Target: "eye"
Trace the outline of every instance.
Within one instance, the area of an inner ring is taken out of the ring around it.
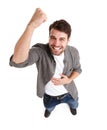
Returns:
[[[50,36],[50,39],[57,39],[53,36]]]
[[[60,38],[60,41],[65,41],[65,38]]]

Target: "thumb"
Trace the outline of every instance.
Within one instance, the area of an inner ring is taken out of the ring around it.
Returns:
[[[66,75],[62,74],[60,74],[61,78],[66,78]]]

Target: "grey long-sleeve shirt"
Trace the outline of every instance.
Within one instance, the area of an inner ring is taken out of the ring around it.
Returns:
[[[16,63],[12,61],[12,57],[11,55],[10,62],[10,66],[12,66],[20,68],[28,66],[33,64],[36,63],[37,68],[38,72],[37,79],[37,96],[41,97],[42,98],[44,94],[45,90],[45,86],[49,80],[53,77],[55,70],[55,68],[56,64],[54,59],[53,56],[50,51],[49,46],[48,44],[43,44],[37,43],[39,44],[35,44],[29,51],[29,55],[27,60],[21,63],[17,64]],[[80,59],[79,54],[77,49],[71,46],[67,46],[64,52],[64,66],[63,75],[64,73],[67,77],[68,76],[74,71],[81,73],[82,72],[80,63]],[[78,92],[75,84],[73,80],[70,84],[66,84],[64,85],[67,90],[72,96],[74,99],[78,98]]]

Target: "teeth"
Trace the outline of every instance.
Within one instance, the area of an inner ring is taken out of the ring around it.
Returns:
[[[55,50],[60,50],[60,48],[58,47],[54,47]]]

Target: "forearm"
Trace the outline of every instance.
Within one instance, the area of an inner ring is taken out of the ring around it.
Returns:
[[[57,78],[53,77],[51,80],[54,84],[55,85],[62,85],[71,83],[79,74],[78,72],[74,71],[73,71],[70,76],[68,76],[61,74],[61,78]]]
[[[78,78],[79,73],[75,71],[73,71],[69,77],[69,81],[72,82],[72,80],[74,80],[77,76]]]
[[[31,40],[34,30],[34,28],[30,25],[28,25],[25,30],[24,32],[16,44],[14,51],[13,58],[12,60],[16,63],[20,63],[25,61],[27,59],[30,46]]]
[[[15,63],[19,63],[23,62],[27,59],[29,51],[31,40],[33,33],[35,29],[35,28],[39,27],[42,23],[46,21],[47,18],[45,13],[39,8],[37,8],[31,19],[26,28],[24,32],[16,44],[14,51],[13,59],[12,59]]]

